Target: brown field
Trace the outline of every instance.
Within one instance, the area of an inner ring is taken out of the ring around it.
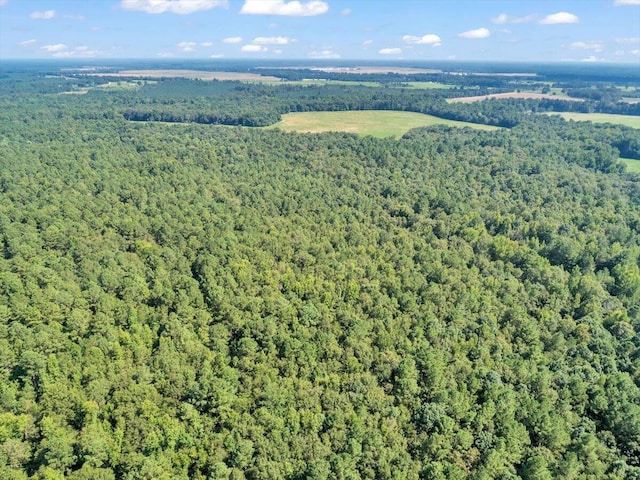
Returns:
[[[454,98],[449,99],[446,101],[453,103],[470,103],[490,99],[513,98],[530,99],[553,99],[560,100],[583,101],[582,99],[578,99],[566,97],[560,97],[556,95],[528,92],[511,92],[507,93],[502,93],[477,96]]]
[[[252,73],[230,72],[216,72],[192,70],[174,70],[169,69],[165,70],[124,70],[117,73],[92,73],[87,75],[96,76],[100,76],[138,78],[183,78],[203,80],[229,80],[250,81],[273,82],[280,82],[281,79],[271,76],[265,76]]]
[[[290,67],[277,67],[280,69],[287,70],[285,69],[293,70],[308,69],[310,70],[331,73],[367,74],[377,74],[392,73],[407,74],[430,73],[442,73],[442,70],[432,69],[427,69],[404,67],[367,66],[345,67],[317,67],[294,66]]]

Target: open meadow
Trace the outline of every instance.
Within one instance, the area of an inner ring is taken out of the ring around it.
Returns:
[[[623,162],[626,166],[628,172],[636,173],[640,174],[640,160],[623,158],[619,158],[619,161]]]
[[[87,76],[101,76],[131,78],[181,78],[201,80],[236,81],[242,81],[281,82],[280,78],[252,73],[215,71],[205,71],[186,69],[148,69],[144,70],[125,70],[115,73],[92,73]]]
[[[458,127],[468,127],[484,130],[497,130],[498,127],[444,119],[429,115],[411,112],[393,111],[367,110],[363,111],[315,112],[292,113],[283,115],[281,121],[267,128],[277,128],[287,131],[314,133],[333,131],[340,131],[383,138],[392,136],[399,137],[413,128],[437,125],[444,125]]]
[[[596,123],[609,123],[622,125],[640,129],[640,116],[600,113],[586,113],[564,112],[548,112],[547,115],[559,115],[567,120],[580,121],[590,121]]]
[[[452,103],[471,103],[491,99],[507,99],[511,98],[522,99],[557,99],[577,101],[584,101],[581,99],[573,98],[562,96],[560,99],[558,95],[533,92],[509,92],[507,93],[498,93],[478,96],[462,97],[447,99],[447,102]]]

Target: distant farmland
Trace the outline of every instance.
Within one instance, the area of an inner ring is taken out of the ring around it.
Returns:
[[[411,112],[368,110],[364,111],[316,112],[291,113],[283,115],[281,121],[267,128],[279,128],[286,131],[291,131],[313,133],[332,131],[340,131],[372,136],[382,138],[391,136],[399,137],[413,128],[436,125],[444,125],[456,127],[469,127],[484,130],[496,130],[498,127],[477,124],[444,119],[434,116]]]
[[[149,69],[147,70],[125,70],[115,73],[91,73],[87,76],[101,76],[131,78],[182,78],[204,80],[218,80],[222,81],[226,80],[247,81],[280,82],[282,79],[271,76],[264,76],[259,74],[238,72],[210,71],[170,69]]]
[[[562,112],[549,112],[548,115],[559,115],[567,120],[580,121],[590,121],[596,123],[609,123],[618,124],[640,129],[640,116],[623,115],[617,114],[595,113],[584,113]]]
[[[573,98],[549,94],[545,94],[533,92],[510,92],[508,93],[500,93],[476,96],[453,98],[446,100],[451,103],[468,103],[481,101],[489,99],[502,99],[509,98],[532,99],[551,99],[558,100],[581,101],[585,101],[582,99]]]

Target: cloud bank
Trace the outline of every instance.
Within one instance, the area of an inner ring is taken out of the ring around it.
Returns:
[[[571,13],[567,12],[556,12],[558,13],[548,15],[541,20],[539,24],[566,24],[579,23],[579,18],[575,15]]]
[[[264,52],[268,50],[267,48],[261,45],[247,44],[249,45],[244,45],[241,49],[241,51],[247,53],[251,53]]]
[[[51,53],[63,51],[64,50],[68,47],[64,44],[53,44],[51,45],[46,45],[41,47],[41,49]]]
[[[194,51],[197,44],[196,42],[186,41],[182,41],[177,44],[177,45],[181,50],[185,52],[189,52]]]
[[[441,46],[441,40],[439,36],[434,34],[427,34],[421,37],[419,36],[405,35],[402,37],[403,41],[407,44],[418,44],[422,45],[423,44],[437,46]]]
[[[151,14],[173,13],[174,14],[184,15],[211,9],[218,7],[227,7],[227,0],[122,0],[120,4],[121,8],[128,10],[142,11]]]
[[[49,10],[45,11],[35,11],[30,14],[30,18],[34,19],[45,20],[53,19],[55,16],[55,11],[53,10]]]
[[[591,41],[589,42],[581,41],[577,41],[570,44],[570,48],[575,49],[589,50],[593,50],[598,53],[604,51],[604,46],[602,42]]]
[[[486,28],[482,27],[477,29],[466,31],[458,34],[459,37],[469,39],[480,39],[489,37],[492,33]]]
[[[313,51],[309,53],[309,57],[315,59],[339,59],[341,55],[337,53],[330,49],[324,49],[326,50],[317,51]]]
[[[326,2],[319,0],[313,0],[305,2],[301,2],[297,0],[290,1],[280,0],[246,0],[240,11],[241,14],[260,15],[302,16],[311,16],[320,15],[326,13],[329,8]]]
[[[530,22],[535,19],[535,15],[529,15],[522,17],[518,17],[509,15],[502,13],[497,16],[491,19],[491,22],[495,24],[518,24]]]
[[[398,48],[384,48],[378,51],[378,53],[384,55],[395,55],[400,54],[402,53],[402,49]]]
[[[278,37],[255,37],[252,43],[258,45],[284,45],[295,42],[297,40],[287,37],[278,36]]]

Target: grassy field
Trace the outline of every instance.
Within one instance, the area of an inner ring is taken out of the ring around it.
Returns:
[[[382,138],[391,136],[400,137],[412,128],[442,124],[457,127],[468,127],[485,130],[494,130],[498,127],[448,120],[433,116],[418,113],[394,111],[373,111],[312,112],[294,113],[283,115],[282,121],[266,128],[278,128],[286,131],[307,132],[314,133],[330,131],[340,131],[372,136]]]
[[[544,94],[537,92],[530,92],[522,91],[520,92],[497,93],[486,95],[466,97],[462,97],[450,98],[446,100],[449,103],[468,103],[486,100],[487,99],[502,99],[509,98],[532,99],[556,99],[576,101],[583,101],[582,99],[578,99],[565,96],[563,97],[553,94]]]
[[[559,115],[567,120],[582,121],[591,121],[595,123],[609,123],[618,124],[640,129],[640,117],[638,116],[597,113],[584,113],[562,112],[549,112],[548,115]]]
[[[92,76],[103,76],[127,78],[183,78],[203,80],[218,80],[222,81],[226,80],[247,81],[274,82],[280,82],[281,78],[270,76],[265,76],[253,73],[214,71],[206,71],[179,69],[150,69],[148,70],[125,70],[115,73],[92,73],[87,75]]]
[[[156,81],[150,81],[140,80],[130,81],[124,80],[122,81],[112,82],[108,82],[104,84],[99,85],[95,88],[98,88],[108,90],[133,90],[137,89],[146,84],[153,84],[158,82]]]
[[[311,79],[305,79],[307,80],[289,81],[286,82],[287,85],[337,85],[356,86],[377,87],[400,88],[423,89],[445,89],[454,88],[455,86],[437,82],[421,82],[415,81],[385,84],[377,82],[368,81],[350,80]]]
[[[359,86],[374,87],[379,87],[382,85],[378,82],[364,81],[352,81],[340,80],[318,79],[307,79],[305,80],[284,81],[281,83],[288,85],[318,86],[331,85]]]
[[[413,81],[409,82],[403,82],[400,86],[406,86],[410,88],[419,89],[446,89],[455,88],[455,85],[451,85],[438,82],[424,82]]]
[[[619,161],[623,162],[627,167],[627,171],[640,174],[640,160],[623,158],[619,158]]]

